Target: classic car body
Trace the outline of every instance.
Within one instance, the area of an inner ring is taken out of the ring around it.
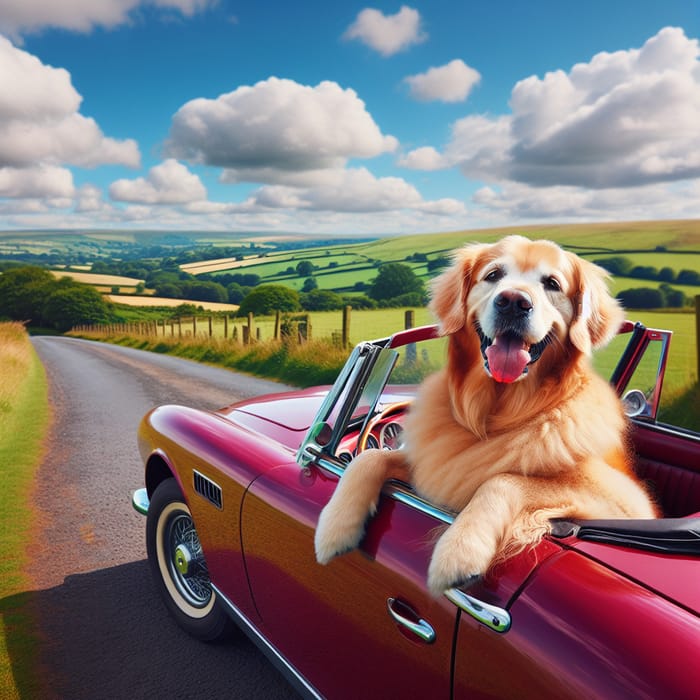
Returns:
[[[612,378],[634,417],[633,440],[639,474],[653,483],[667,518],[651,521],[559,522],[554,533],[535,548],[513,557],[470,589],[451,589],[437,599],[426,591],[426,574],[436,531],[454,516],[420,499],[407,484],[389,481],[360,548],[321,567],[314,558],[313,536],[318,516],[355,451],[368,446],[395,449],[400,446],[401,419],[416,386],[395,383],[395,369],[422,364],[415,344],[436,337],[434,327],[423,327],[357,346],[334,385],[257,398],[210,413],[171,405],[154,409],[142,422],[138,439],[145,466],[145,487],[134,494],[134,506],[147,516],[148,558],[166,604],[184,629],[206,640],[226,634],[231,618],[261,647],[304,696],[336,698],[425,697],[436,698],[697,698],[700,684],[700,436],[655,421],[670,333],[626,324],[630,339]],[[653,378],[638,379],[644,356],[654,356]]]

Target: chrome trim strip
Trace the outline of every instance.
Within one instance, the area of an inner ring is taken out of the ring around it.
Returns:
[[[295,669],[273,645],[266,639],[262,635],[253,624],[237,606],[231,601],[212,582],[211,586],[221,602],[225,604],[227,611],[242,630],[250,639],[265,655],[268,659],[303,696],[317,700],[323,700],[323,696]]]
[[[444,592],[445,597],[462,610],[480,622],[496,632],[503,633],[507,632],[510,628],[511,624],[511,617],[508,611],[499,607],[485,603],[455,588],[451,588]]]
[[[454,521],[455,515],[434,505],[418,496],[407,486],[398,481],[387,481],[381,492],[393,499],[416,509],[449,525]],[[312,463],[323,470],[341,478],[345,470],[346,465],[334,462],[319,452],[315,452],[316,460]]]
[[[150,503],[146,488],[141,488],[132,493],[132,505],[135,510],[142,515],[147,515]]]

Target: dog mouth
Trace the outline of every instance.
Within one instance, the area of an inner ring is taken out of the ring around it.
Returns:
[[[514,331],[506,331],[497,335],[493,338],[486,336],[480,326],[476,324],[477,331],[481,342],[481,352],[484,359],[484,365],[487,372],[495,381],[503,383],[513,383],[528,373],[529,367],[539,359],[546,346],[552,341],[549,334],[536,344],[530,344]]]

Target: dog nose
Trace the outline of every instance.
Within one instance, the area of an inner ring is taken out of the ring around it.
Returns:
[[[498,313],[504,316],[515,318],[528,315],[533,310],[533,303],[531,297],[524,292],[517,290],[505,290],[497,295],[494,301]]]

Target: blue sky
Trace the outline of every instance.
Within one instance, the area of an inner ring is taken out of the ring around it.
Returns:
[[[700,4],[694,0],[635,0],[447,2],[242,2],[223,0],[0,0],[0,229],[142,229],[323,232],[341,234],[412,233],[546,222],[697,218],[700,212]]]

